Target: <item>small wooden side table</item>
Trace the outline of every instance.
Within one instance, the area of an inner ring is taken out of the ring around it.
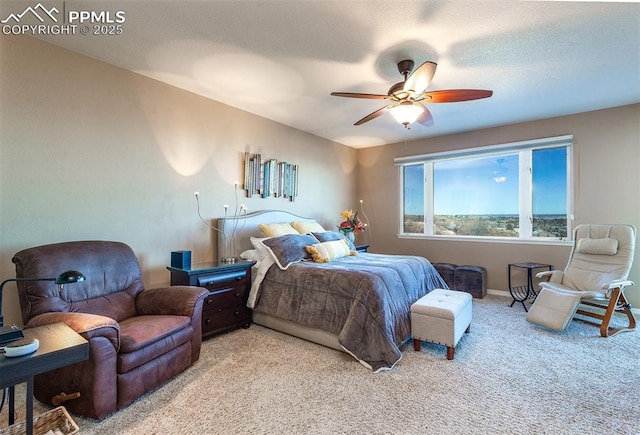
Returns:
[[[533,286],[533,275],[532,273],[534,269],[543,268],[547,268],[548,270],[552,270],[553,265],[531,262],[524,262],[520,263],[512,263],[508,265],[508,282],[509,290],[512,296],[513,300],[509,307],[512,307],[515,302],[520,302],[525,310],[528,311],[524,301],[536,298],[537,294]],[[518,268],[523,268],[527,269],[527,280],[526,285],[520,286],[512,286],[511,272],[513,267]]]
[[[89,347],[87,340],[63,323],[56,323],[50,325],[24,329],[25,340],[34,338],[39,340],[39,349],[31,354],[10,358],[0,355],[0,389],[9,387],[9,426],[14,423],[15,406],[14,402],[15,392],[15,385],[26,382],[26,435],[33,435],[33,376],[88,359]]]

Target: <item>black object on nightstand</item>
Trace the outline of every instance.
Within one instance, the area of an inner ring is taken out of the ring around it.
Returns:
[[[255,263],[248,261],[241,261],[234,263],[213,262],[193,265],[189,268],[166,267],[171,273],[171,285],[181,285],[198,286],[210,290],[203,303],[202,334],[205,337],[213,335],[239,327],[248,328],[252,320],[252,311],[246,305],[251,285],[251,266]]]
[[[368,252],[369,244],[364,244],[360,245],[356,245],[356,251],[359,252],[364,252],[364,253]]]

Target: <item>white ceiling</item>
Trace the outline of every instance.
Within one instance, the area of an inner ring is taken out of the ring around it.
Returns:
[[[340,0],[202,1],[108,1],[66,0],[62,6],[68,10],[126,12],[122,36],[41,36],[41,39],[310,133],[358,148],[527,121],[640,102],[640,2],[515,1],[511,0],[439,1],[386,0],[354,1]],[[494,90],[494,96],[486,100],[428,105],[435,122],[431,128],[416,124],[408,131],[386,114],[358,127],[352,123],[385,105],[385,101],[330,97],[331,91],[385,93],[392,84],[402,80],[395,63],[407,57],[418,65],[429,59],[439,64],[429,90],[474,88]],[[2,0],[2,19],[10,12],[20,12],[18,5],[35,5],[38,1],[20,2]],[[41,0],[46,6],[57,2]]]

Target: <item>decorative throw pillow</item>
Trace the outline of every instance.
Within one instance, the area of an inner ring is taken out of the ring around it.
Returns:
[[[312,256],[314,262],[319,263],[325,263],[337,258],[344,257],[357,254],[355,250],[350,250],[345,240],[335,240],[333,241],[323,242],[308,246],[304,249]]]
[[[288,223],[272,223],[270,224],[259,224],[258,227],[261,231],[266,237],[276,237],[288,234],[300,234]]]
[[[269,252],[280,269],[285,270],[292,264],[312,257],[306,250],[305,247],[313,243],[317,243],[317,239],[310,235],[296,233],[265,239],[260,242]]]
[[[356,249],[355,245],[342,234],[342,233],[330,231],[326,231],[324,232],[312,232],[312,235],[321,242],[325,242],[339,240],[344,240],[348,245],[350,250],[355,251]]]
[[[618,240],[611,238],[598,238],[594,239],[590,238],[584,238],[578,240],[576,248],[577,253],[597,255],[614,255],[617,253],[618,245]]]
[[[325,230],[319,223],[315,222],[293,221],[295,222],[291,222],[291,226],[297,231],[301,234],[306,234],[314,232],[324,232]]]

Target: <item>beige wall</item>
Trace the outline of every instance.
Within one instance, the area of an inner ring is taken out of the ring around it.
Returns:
[[[356,151],[346,147],[267,120],[25,36],[0,36],[0,279],[15,278],[12,254],[26,247],[61,241],[89,239],[119,240],[129,244],[140,260],[146,285],[169,284],[170,251],[184,249],[192,251],[193,263],[214,259],[214,235],[197,217],[194,191],[200,191],[202,216],[208,219],[222,217],[224,204],[234,204],[233,182],[242,180],[242,155],[245,150],[300,165],[300,196],[294,203],[283,199],[240,198],[249,210],[282,209],[306,216],[313,216],[328,227],[338,224],[341,209],[354,206]],[[4,304],[5,323],[21,323],[15,287],[12,283],[5,286]]]
[[[365,202],[372,229],[370,236],[372,251],[422,255],[434,262],[448,262],[456,264],[471,264],[485,267],[488,272],[488,288],[507,291],[507,264],[522,261],[549,263],[559,268],[564,268],[570,247],[493,243],[398,239],[396,235],[399,227],[398,198],[398,169],[393,164],[394,157],[505,143],[570,134],[574,135],[575,223],[627,223],[640,227],[640,104],[632,105],[580,114],[411,142],[359,150],[358,193]],[[630,276],[638,285],[627,289],[633,306],[640,307],[640,255],[636,255]]]

